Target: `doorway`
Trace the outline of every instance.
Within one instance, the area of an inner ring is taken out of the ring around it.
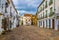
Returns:
[[[43,29],[44,27],[44,20],[43,22]]]
[[[55,21],[56,20],[52,19],[52,29],[56,28],[54,27],[55,23]]]
[[[2,27],[6,32],[7,28],[6,30],[7,26],[7,23],[6,18],[4,19],[2,19]]]
[[[59,30],[59,20],[58,22],[58,32]]]

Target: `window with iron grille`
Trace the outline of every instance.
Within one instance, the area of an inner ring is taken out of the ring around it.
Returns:
[[[1,0],[0,1],[0,8],[1,6]]]
[[[7,7],[8,7],[8,3],[5,3],[5,13],[7,13]],[[4,8],[2,7],[2,8]],[[2,5],[3,6],[3,5]]]

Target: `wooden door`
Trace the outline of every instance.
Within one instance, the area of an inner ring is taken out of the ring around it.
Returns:
[[[44,27],[44,20],[43,22],[43,29]]]
[[[47,19],[46,21],[46,29],[47,27]]]
[[[56,28],[54,27],[55,23],[55,21],[56,20],[52,19],[52,29]]]
[[[2,19],[2,27],[5,31],[7,27],[7,23],[6,19]]]

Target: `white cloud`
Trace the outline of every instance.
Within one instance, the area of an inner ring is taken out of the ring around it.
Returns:
[[[42,0],[13,0],[14,3],[16,7],[16,9],[24,9],[25,7],[27,8],[30,7],[28,8],[34,7],[32,8],[37,8],[39,4]],[[37,11],[33,12],[35,11],[31,11],[21,10],[17,10],[21,13],[33,13],[33,14]]]
[[[32,14],[33,13],[34,14],[36,12],[30,11],[20,10],[19,12],[23,14],[25,13]]]
[[[37,7],[39,4],[38,3],[42,0],[13,0],[14,4],[17,5],[21,4],[25,4],[29,6]],[[17,6],[16,5],[16,7],[17,7]]]

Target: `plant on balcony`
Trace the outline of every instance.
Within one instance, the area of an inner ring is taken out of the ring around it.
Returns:
[[[45,0],[42,1],[44,2]]]
[[[50,6],[53,2],[53,0],[50,0],[49,4]]]
[[[52,16],[56,13],[52,12],[51,12],[49,16],[51,17]]]
[[[46,3],[45,8],[47,8],[47,0]]]

